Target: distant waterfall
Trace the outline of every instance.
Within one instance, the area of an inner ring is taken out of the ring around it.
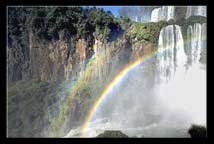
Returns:
[[[158,46],[159,52],[158,58],[159,62],[159,69],[160,79],[163,80],[163,79],[169,81],[174,74],[177,67],[183,67],[186,62],[186,55],[184,51],[184,44],[183,37],[182,35],[180,26],[176,25],[169,25],[161,30],[159,38]]]
[[[151,21],[153,22],[157,22],[162,20],[166,20],[167,21],[171,19],[174,19],[175,11],[175,7],[173,6],[162,6],[164,7],[154,9],[151,14]]]
[[[186,18],[190,17],[191,16],[205,16],[205,18],[207,14],[206,11],[206,6],[188,6],[187,9]]]
[[[154,22],[158,22],[160,18],[159,19],[160,15],[159,17],[161,8],[157,8],[153,10],[151,14],[151,21]]]
[[[196,23],[192,26],[193,25],[188,26],[187,33],[187,49],[186,47],[188,54],[188,60],[190,66],[193,63],[199,63],[201,59],[205,59],[203,53],[206,52],[206,23],[202,24],[198,23]]]

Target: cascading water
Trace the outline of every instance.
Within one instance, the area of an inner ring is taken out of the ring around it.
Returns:
[[[151,22],[158,22],[159,21],[159,17],[161,16],[159,16],[161,8],[156,8],[152,11],[151,16]]]
[[[168,26],[163,29],[160,34],[159,41],[159,51],[162,52],[164,48],[168,48],[169,42],[171,42],[170,47],[171,51],[175,50],[177,51],[171,52],[171,56],[174,52],[174,58],[176,55],[176,67],[173,78],[166,83],[161,82],[157,87],[157,96],[161,103],[165,104],[166,108],[168,112],[164,118],[167,122],[172,121],[171,115],[175,115],[178,117],[174,120],[177,120],[179,116],[182,120],[180,123],[179,121],[174,124],[180,127],[189,127],[193,123],[199,124],[206,125],[206,69],[201,69],[201,65],[205,65],[200,63],[202,49],[205,50],[206,48],[206,24],[200,25],[202,24],[197,23],[187,28],[187,39],[183,40],[181,33],[181,30],[179,26],[175,26],[175,37],[180,37],[173,40],[168,37],[166,33],[173,35],[173,26]],[[172,65],[167,65],[168,61],[172,59],[170,55],[161,55],[158,58],[160,69],[160,76],[163,77],[165,76],[168,77],[167,75],[162,75],[163,72],[165,74],[166,70],[174,68],[175,67],[167,68]],[[187,71],[185,67],[188,64],[191,59],[192,64]],[[175,40],[179,45],[179,51],[176,47],[176,44],[174,44]],[[185,126],[181,124],[182,121],[185,122]],[[186,48],[186,53],[184,52]]]
[[[206,6],[189,6],[187,7],[186,18],[187,18],[191,16],[205,16],[205,18],[207,14],[206,11]]]
[[[206,69],[200,67],[206,66],[206,62],[200,62],[204,59],[206,59],[206,24],[195,23],[186,29],[186,39],[182,34],[181,27],[177,25],[169,25],[165,27],[160,31],[158,43],[158,49],[156,54],[130,70],[113,88],[106,96],[94,114],[88,125],[85,129],[84,137],[94,137],[106,130],[120,130],[129,136],[146,137],[189,137],[187,131],[191,124],[199,124],[206,125]],[[66,137],[79,136],[80,128],[70,130]],[[155,11],[159,13],[159,9]]]
[[[187,30],[187,39],[184,40],[182,34],[180,25],[170,25],[163,28],[162,29],[159,36],[158,51],[155,56],[153,56],[139,65],[130,70],[128,74],[116,85],[113,88],[104,99],[90,121],[88,126],[85,130],[84,137],[94,137],[106,130],[120,130],[129,136],[133,137],[190,137],[187,133],[189,127],[193,124],[199,124],[206,125],[206,70],[200,68],[201,65],[205,65],[200,63],[201,55],[201,51],[206,50],[206,24],[199,24],[197,23],[192,26],[189,26]],[[77,136],[79,135],[79,128],[71,131],[66,137]],[[193,60],[193,64],[186,70],[189,55]],[[158,83],[153,83],[156,79],[160,79]],[[151,67],[156,63],[155,67]],[[189,54],[186,52],[190,51]]]
[[[174,74],[176,69],[181,68],[183,67],[186,61],[186,56],[184,52],[184,44],[180,26],[176,25],[169,25],[161,30],[159,37],[158,47],[159,51],[158,60],[159,58],[159,66],[158,64],[159,70],[159,74],[160,74],[159,78],[162,80],[169,81]]]
[[[187,40],[188,40],[187,44],[187,48],[188,52],[189,64],[190,65],[193,63],[199,63],[201,58],[201,54],[206,48],[206,23],[202,24],[198,23],[196,23],[193,25],[188,26],[187,33]]]
[[[174,19],[175,11],[175,7],[173,6],[164,6],[160,8],[156,8],[152,11],[151,16],[151,22],[157,22],[162,20],[166,20],[167,21],[171,19]]]

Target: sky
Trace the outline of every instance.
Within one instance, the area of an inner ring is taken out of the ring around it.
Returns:
[[[118,14],[119,9],[120,9],[125,6],[96,6],[94,7],[101,8],[102,8],[106,11],[111,11],[112,13],[115,17],[119,16],[119,12]],[[95,6],[90,6],[93,7]]]
[[[96,6],[94,7],[101,8],[102,8],[106,11],[111,11],[111,12],[115,17],[119,17],[119,15],[118,11],[123,7],[131,7],[129,6]],[[145,20],[149,19],[145,16],[144,19]],[[140,7],[138,6],[130,6],[133,7]],[[92,5],[91,7],[93,7]]]
[[[119,17],[118,11],[119,9],[123,7],[124,6],[97,6],[95,7],[102,8],[106,11],[111,11],[113,15],[117,17],[118,15]]]

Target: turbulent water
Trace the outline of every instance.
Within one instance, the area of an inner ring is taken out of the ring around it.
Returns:
[[[175,11],[175,7],[173,6],[162,6],[164,7],[157,8],[152,11],[151,16],[151,22],[157,22],[162,20],[166,20],[167,21],[171,19],[174,19]]]
[[[187,131],[191,124],[201,124],[206,126],[206,63],[201,62],[203,50],[206,50],[206,24],[201,24],[197,23],[189,26],[187,30],[187,39],[183,38],[180,25],[168,25],[162,29],[159,36],[158,49],[157,53],[141,64],[130,71],[123,79],[104,99],[94,115],[88,126],[85,130],[84,137],[94,137],[106,130],[120,130],[131,137],[189,137]],[[66,137],[74,137],[79,135],[79,128],[69,132]]]
[[[186,124],[190,126],[191,123],[206,125],[206,64],[200,62],[202,58],[202,51],[206,49],[206,24],[201,24],[197,23],[192,26],[189,26],[187,30],[187,39],[183,40],[179,26],[174,26],[175,31],[172,26],[168,26],[162,30],[164,31],[173,37],[174,34],[176,39],[172,40],[166,38],[165,43],[162,37],[165,37],[167,34],[160,35],[159,44],[166,44],[171,46],[168,54],[167,52],[159,58],[161,71],[160,72],[160,77],[165,77],[167,72],[171,70],[174,74],[169,81],[163,82],[158,86],[157,95],[162,103],[166,106],[168,111],[172,111],[167,114],[175,113],[175,115],[183,118],[184,122],[186,121]],[[173,59],[172,55],[174,52],[174,61],[171,65],[167,65]],[[180,122],[175,125],[182,126]],[[175,40],[179,45],[178,47],[175,43]],[[168,55],[172,56],[170,60]],[[171,42],[167,43],[168,39]],[[191,61],[191,64],[188,62]]]

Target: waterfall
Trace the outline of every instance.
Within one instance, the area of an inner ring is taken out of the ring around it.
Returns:
[[[160,80],[166,80],[166,81],[170,80],[173,75],[174,75],[176,68],[181,67],[183,67],[186,62],[186,55],[184,51],[184,44],[183,37],[182,35],[180,26],[176,25],[169,25],[161,30],[160,33],[158,45],[158,50],[159,54],[158,56],[159,68]]]
[[[154,22],[158,22],[160,17],[159,15],[160,13],[161,8],[157,8],[153,10],[151,14],[151,21]]]
[[[202,59],[206,59],[206,24],[194,23],[182,31],[181,27],[178,25],[169,25],[161,29],[159,36],[157,54],[149,58],[141,64],[131,69],[123,79],[113,87],[111,91],[104,98],[94,114],[86,129],[84,136],[89,137],[94,137],[106,130],[120,130],[129,136],[146,137],[188,137],[187,131],[191,124],[199,124],[206,125],[206,70],[200,68],[201,62]],[[167,12],[161,9],[170,9],[165,7],[153,10],[153,18],[157,17],[158,18],[162,11]],[[67,137],[74,136],[78,136],[80,127],[73,129],[68,133]],[[164,13],[165,16],[172,17],[173,13]],[[99,50],[100,45],[97,45],[95,51],[96,55]],[[187,71],[186,67],[188,64],[190,60],[192,63]],[[153,83],[153,79],[158,78],[159,83]],[[182,35],[186,32],[186,36]],[[103,66],[99,69],[103,70]]]
[[[159,63],[158,68],[160,77],[159,80],[166,81],[170,80],[172,78],[176,71],[180,70],[184,71],[184,66],[190,67],[193,63],[194,64],[206,63],[206,51],[206,23],[203,24],[197,23],[188,26],[187,31],[187,39],[183,41],[183,37],[181,31],[181,27],[177,25],[170,25],[166,27],[163,28],[160,32],[158,45],[158,49],[159,53],[158,60]]]
[[[207,48],[207,40],[206,42],[207,36],[207,27],[206,23],[203,23],[202,26],[202,38],[201,36],[202,40],[202,43],[201,56],[200,62],[202,63],[206,63],[206,54],[207,50],[206,52]]]
[[[191,16],[205,16],[205,18],[207,14],[206,11],[206,6],[188,6],[187,9],[186,18],[190,17]]]
[[[171,19],[175,19],[175,6],[163,6],[159,8],[156,8],[152,11],[151,16],[151,22],[157,22],[162,20],[169,21]],[[206,6],[188,6],[187,9],[186,14],[186,18],[190,17],[191,16],[205,16],[205,18],[207,14],[206,9],[207,11]]]
[[[175,11],[175,7],[173,6],[162,6],[164,7],[154,9],[151,14],[151,21],[153,22],[157,22],[162,20],[166,20],[167,21],[171,19],[174,19]]]
[[[165,119],[170,121],[170,117],[174,114],[179,117],[183,117],[185,119],[187,126],[193,123],[198,124],[206,125],[206,69],[201,69],[201,60],[206,58],[206,24],[194,23],[196,24],[191,25],[186,29],[187,35],[187,39],[183,39],[180,26],[174,25],[170,25],[163,28],[160,33],[158,46],[158,50],[159,54],[157,58],[159,78],[161,80],[159,84],[157,84],[157,98],[165,105],[168,112],[169,113],[165,115]],[[187,71],[186,66],[190,60],[191,65]],[[182,125],[178,121],[175,125]],[[183,114],[179,116],[179,113]]]
[[[147,61],[142,65],[140,65],[131,70],[127,76],[120,84],[116,85],[110,93],[108,97],[106,97],[96,112],[85,133],[85,137],[93,137],[106,130],[120,130],[129,136],[160,137],[188,137],[187,131],[191,124],[206,124],[206,72],[197,67],[193,67],[189,69],[188,73],[186,72],[187,54],[185,50],[187,40],[185,40],[182,34],[180,25],[169,25],[161,29],[158,44],[158,51],[156,57]],[[187,32],[187,36],[190,40],[190,45],[187,47],[197,55],[198,62],[200,53],[198,47],[207,44],[202,41],[207,36],[201,33],[206,33],[206,24],[199,24],[197,23],[192,26],[189,26]],[[152,77],[159,77],[161,83],[155,83],[152,88],[148,88],[151,82]],[[157,64],[154,69],[151,67],[153,59]],[[158,72],[156,73],[152,73],[151,69]],[[75,132],[76,131],[72,131],[71,134]],[[194,55],[192,52],[190,55]]]
[[[206,52],[206,23],[202,24],[198,23],[193,24],[195,25],[189,25],[187,29],[187,43],[188,57],[189,65],[192,65],[192,63],[199,63],[201,59],[204,59],[204,56],[202,54],[205,50]]]

